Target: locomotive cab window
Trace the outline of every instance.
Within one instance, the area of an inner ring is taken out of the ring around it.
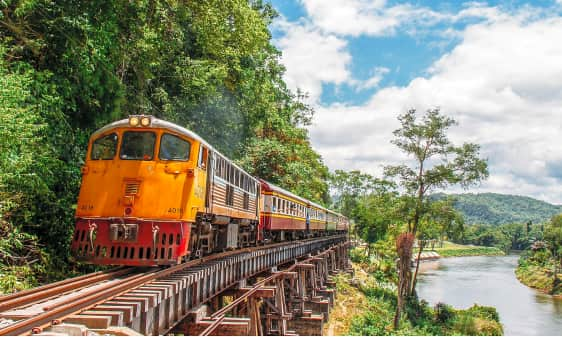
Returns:
[[[153,160],[154,156],[154,152],[156,136],[154,132],[136,131],[128,131],[123,134],[123,138],[121,147],[120,156],[121,159],[130,160]]]
[[[185,161],[189,160],[191,144],[188,141],[184,140],[177,136],[168,133],[164,133],[161,139],[159,153],[159,159],[162,160],[181,161]]]
[[[90,154],[91,160],[109,160],[113,159],[116,153],[118,137],[116,133],[112,133],[104,136],[95,140],[92,145],[91,156]]]
[[[205,170],[207,166],[208,154],[208,150],[206,147],[202,146],[200,146],[199,153],[198,162],[198,166],[203,169]]]

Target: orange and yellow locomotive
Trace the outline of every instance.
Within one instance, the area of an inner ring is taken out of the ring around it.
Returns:
[[[348,223],[345,217],[253,177],[217,151],[196,134],[178,125],[149,116],[138,115],[110,124],[95,132],[90,139],[86,161],[82,171],[83,176],[76,213],[76,225],[71,247],[78,258],[92,263],[147,266],[177,264],[183,260],[229,249],[251,246],[272,241],[284,240],[286,236],[295,239],[347,231]],[[279,208],[270,204],[274,200],[284,207],[281,214]]]

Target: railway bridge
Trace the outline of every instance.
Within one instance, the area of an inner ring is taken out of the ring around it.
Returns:
[[[88,331],[113,335],[160,335],[174,333],[189,335],[321,335],[323,323],[327,320],[335,299],[335,285],[330,276],[336,273],[349,271],[348,252],[349,243],[345,235],[334,236],[289,242],[222,253],[167,268],[120,268],[86,275],[0,298],[0,335],[39,334],[45,335],[62,334],[86,335]]]

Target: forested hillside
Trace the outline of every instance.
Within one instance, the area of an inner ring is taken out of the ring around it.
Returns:
[[[488,193],[474,194],[471,193],[467,194],[436,194],[431,197],[437,199],[441,199],[447,197],[453,198],[454,202],[454,208],[463,213],[466,224],[486,224],[497,225],[513,223],[526,223],[531,220],[534,223],[543,223],[549,221],[552,216],[562,213],[562,206],[549,204],[549,203],[528,197],[522,196]]]
[[[328,201],[327,170],[320,157],[310,146],[306,125],[311,121],[312,110],[302,102],[302,95],[289,91],[282,79],[284,70],[279,61],[280,53],[271,43],[268,25],[276,15],[271,6],[258,0],[170,1],[127,1],[9,0],[0,2],[0,265],[4,281],[14,274],[14,281],[36,282],[32,275],[47,277],[49,273],[39,269],[48,264],[66,266],[69,237],[72,231],[74,208],[81,178],[80,169],[91,132],[103,125],[131,114],[149,114],[175,122],[194,130],[225,154],[236,160],[252,173],[315,201]],[[6,289],[19,288],[18,284],[7,284]]]

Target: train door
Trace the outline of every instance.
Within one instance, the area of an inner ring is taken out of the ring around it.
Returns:
[[[311,222],[310,215],[310,206],[308,206],[305,208],[306,216],[306,221],[305,219],[306,227],[306,236],[308,237],[310,234],[310,220]]]
[[[213,199],[213,191],[212,187],[214,182],[214,178],[216,173],[216,163],[218,163],[215,156],[215,152],[211,151],[208,156],[208,163],[207,168],[208,166],[206,185],[206,194],[205,203],[206,213],[208,214],[211,212]]]
[[[197,173],[195,176],[196,181],[195,184],[195,191],[194,195],[196,200],[193,204],[201,213],[207,206],[207,190],[208,186],[207,183],[208,171],[210,171],[209,164],[209,149],[202,144],[200,144],[199,149],[197,165],[196,169]]]

